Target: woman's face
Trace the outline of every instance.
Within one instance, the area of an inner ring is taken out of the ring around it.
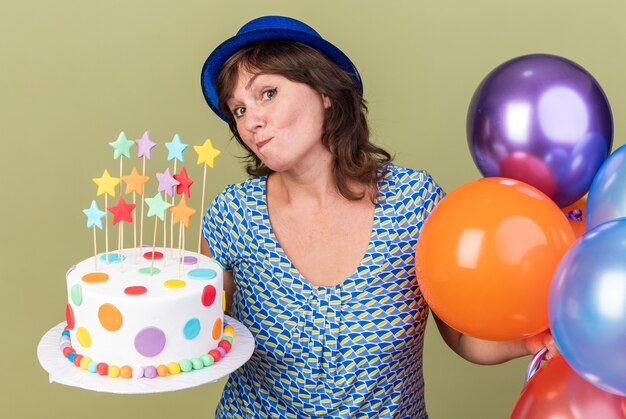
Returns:
[[[311,169],[317,163],[330,156],[329,152],[322,144],[321,139],[323,130],[324,110],[330,106],[329,100],[305,84],[293,82],[280,75],[252,73],[240,69],[232,95],[226,102],[236,121],[238,133],[243,141],[267,167],[277,172]]]

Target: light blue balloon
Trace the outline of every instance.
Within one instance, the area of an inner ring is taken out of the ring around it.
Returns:
[[[589,190],[586,207],[585,217],[586,229],[589,230],[606,221],[622,217],[626,217],[626,145],[623,145],[613,152],[600,167],[594,177]]]
[[[548,311],[551,330],[557,346],[567,362],[580,376],[605,391],[622,396],[626,396],[626,218],[619,218],[602,224],[584,234],[570,247],[561,260],[555,272],[549,294]]]

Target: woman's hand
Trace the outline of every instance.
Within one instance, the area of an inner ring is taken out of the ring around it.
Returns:
[[[548,351],[545,356],[545,360],[548,360],[560,354],[553,337],[549,329],[536,335],[526,339],[524,342],[529,354],[533,355],[543,348],[546,347]]]

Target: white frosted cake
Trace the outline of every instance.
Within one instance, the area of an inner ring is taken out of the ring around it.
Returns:
[[[68,298],[66,309],[67,325],[61,337],[61,350],[69,361],[90,372],[113,377],[145,377],[150,378],[200,369],[211,365],[225,355],[233,344],[234,332],[231,326],[224,326],[223,271],[221,266],[211,258],[184,250],[157,248],[152,261],[152,247],[141,249],[129,249],[109,253],[108,263],[105,255],[99,255],[97,262],[92,256],[69,269],[66,275]]]

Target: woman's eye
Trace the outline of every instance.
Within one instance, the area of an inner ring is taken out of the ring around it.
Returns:
[[[273,89],[268,89],[264,91],[263,90],[262,96],[264,100],[269,100],[273,98],[276,94],[277,91],[276,88],[271,88]]]
[[[244,114],[245,112],[245,108],[241,107],[237,107],[232,110],[233,117],[234,115],[235,119],[237,119],[241,118]]]

